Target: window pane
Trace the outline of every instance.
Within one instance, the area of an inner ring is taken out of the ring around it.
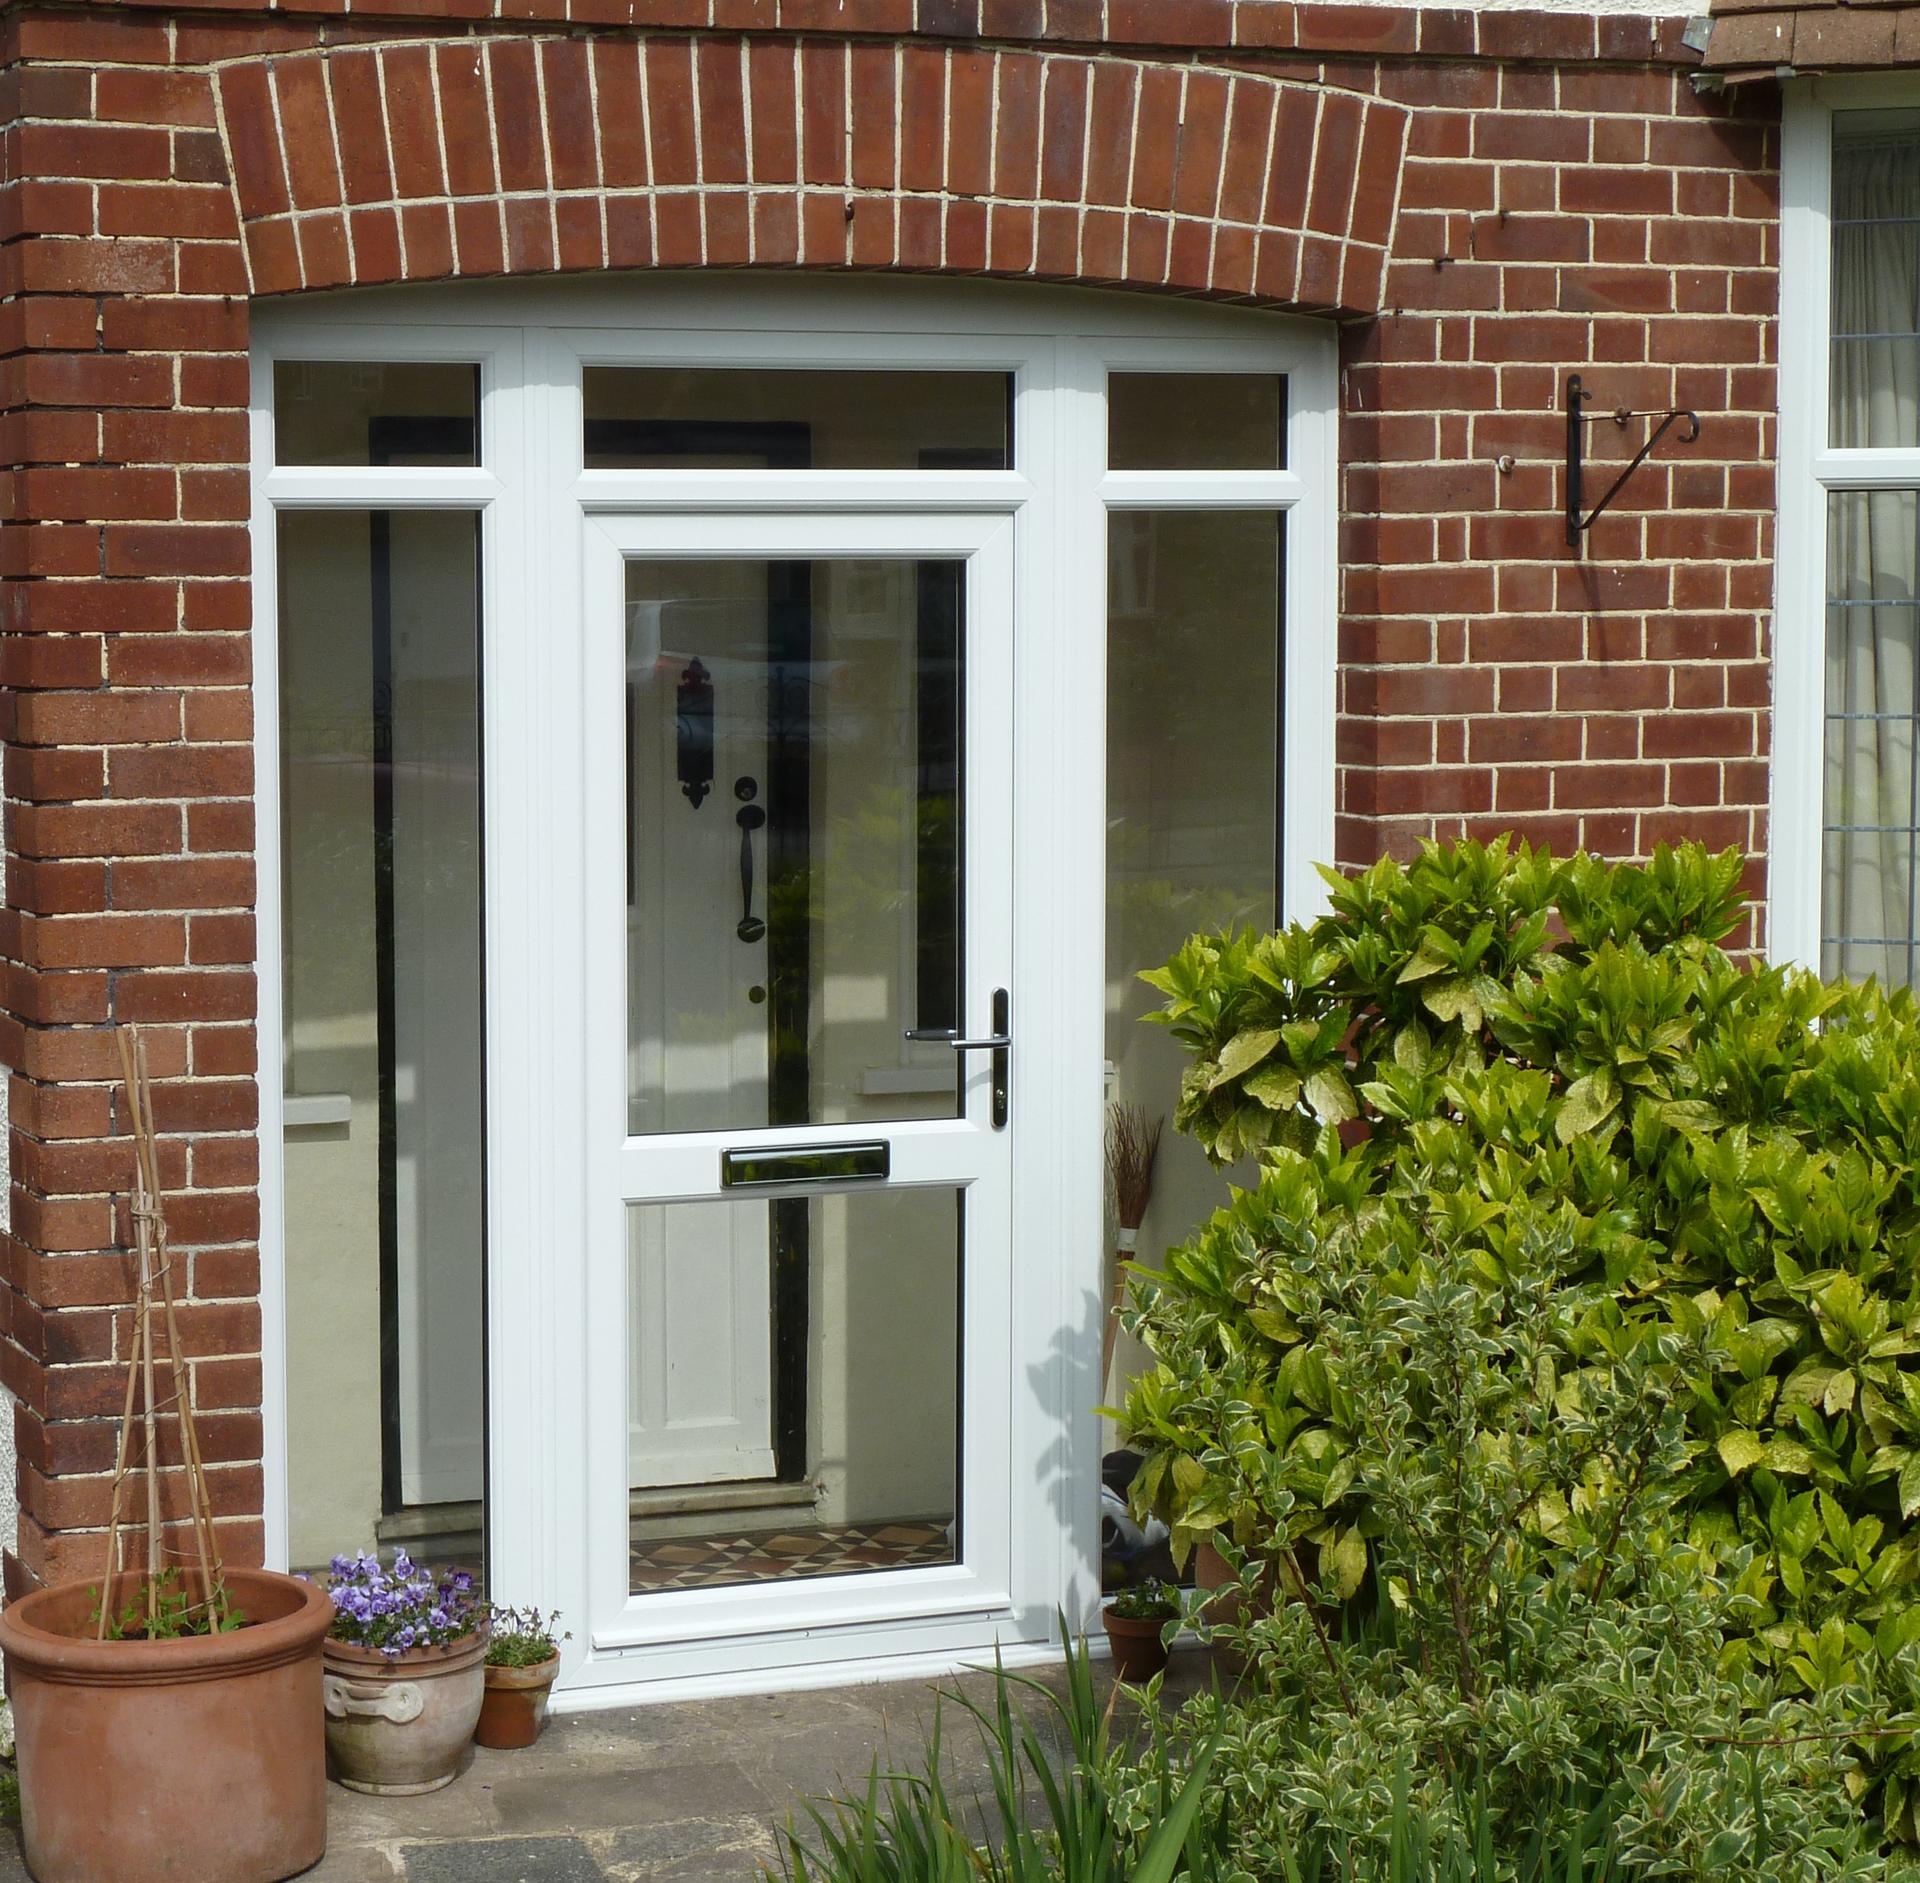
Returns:
[[[1916,799],[1916,649],[1920,647],[1920,607],[1916,607],[1916,529],[1920,522],[1920,492],[1837,492],[1830,495],[1823,866],[1823,971],[1905,983],[1916,980],[1915,920],[1916,852],[1920,847],[1920,799]]]
[[[629,1210],[629,1586],[634,1593],[936,1566],[959,1561],[960,1330],[963,1212],[958,1190],[930,1187],[763,1199],[632,1205]],[[676,1486],[737,1484],[728,1509],[704,1515]]]
[[[1011,465],[1011,376],[982,372],[808,371],[587,367],[584,373],[584,449],[587,468],[1004,469]]]
[[[285,1139],[290,1555],[295,1566],[321,1565],[337,1550],[402,1543],[425,1560],[479,1562],[484,1449],[481,910],[478,517],[470,512],[283,513],[279,519]]]
[[[793,562],[743,559],[627,563],[629,792],[629,1130],[638,1133],[956,1115],[963,1063],[947,1046],[904,1042],[905,1029],[960,1027],[962,747],[964,564],[954,560],[860,559]]]
[[[479,463],[479,370],[475,364],[281,361],[275,363],[275,460],[282,465],[472,466]]]
[[[1837,447],[1912,447],[1920,442],[1920,122],[1883,113],[1853,113],[1838,117],[1832,170],[1832,343],[1830,442]]]
[[[1167,469],[1273,470],[1285,467],[1285,379],[1277,375],[1113,373],[1108,382],[1109,467],[1122,470]]]
[[[1109,519],[1106,1048],[1115,1099],[1168,1122],[1155,1163],[1150,1209],[1137,1238],[1142,1260],[1153,1260],[1220,1203],[1221,1180],[1197,1145],[1169,1128],[1186,1060],[1167,1030],[1140,1022],[1161,1000],[1137,975],[1161,964],[1194,931],[1240,923],[1266,928],[1276,920],[1284,519],[1272,513],[1117,513]],[[1122,1334],[1106,1403],[1114,1403],[1140,1356]]]

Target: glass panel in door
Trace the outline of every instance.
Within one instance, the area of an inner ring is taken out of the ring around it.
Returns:
[[[966,558],[959,556],[633,556],[623,561],[626,675],[626,1133],[640,1142],[710,1133],[799,1157],[764,1188],[765,1166],[715,1150],[712,1195],[627,1198],[627,1474],[632,1594],[950,1564],[960,1557],[962,1283],[969,1225],[965,1183],[897,1183],[896,1128],[947,1120],[958,1141],[988,1130],[979,1094],[986,1059],[907,1032],[957,1033],[988,1018],[984,998],[966,1012]]]

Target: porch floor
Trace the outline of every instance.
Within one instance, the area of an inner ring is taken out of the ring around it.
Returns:
[[[512,1754],[473,1749],[469,1766],[450,1787],[421,1797],[378,1800],[330,1784],[329,1853],[302,1883],[743,1883],[779,1865],[775,1833],[805,1799],[860,1786],[874,1760],[914,1768],[921,1755],[937,1684],[913,1681],[588,1713],[553,1720],[536,1748]],[[955,1799],[974,1797],[983,1767],[973,1728],[954,1711],[946,1739]],[[1205,1681],[1206,1655],[1184,1651],[1176,1657],[1168,1686],[1184,1694]],[[28,1883],[15,1840],[0,1845],[0,1883]],[[937,1685],[982,1698],[991,1690],[990,1678],[973,1672]]]

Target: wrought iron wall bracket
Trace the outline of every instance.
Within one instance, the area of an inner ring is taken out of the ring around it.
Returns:
[[[1695,412],[1681,407],[1662,411],[1631,411],[1621,407],[1606,415],[1586,413],[1582,408],[1593,395],[1583,387],[1579,374],[1571,374],[1566,382],[1565,403],[1567,430],[1566,499],[1566,541],[1577,548],[1584,533],[1606,509],[1675,423],[1685,420],[1687,427],[1680,442],[1691,443],[1700,437],[1700,422]],[[1637,453],[1591,509],[1585,510],[1585,436],[1583,427],[1604,415],[1622,429],[1633,419],[1656,421]]]

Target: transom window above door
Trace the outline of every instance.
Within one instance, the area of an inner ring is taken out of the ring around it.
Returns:
[[[986,372],[821,371],[589,366],[583,371],[583,451],[589,469],[623,469],[697,465],[715,469],[1006,470],[1013,462],[1012,375]]]

